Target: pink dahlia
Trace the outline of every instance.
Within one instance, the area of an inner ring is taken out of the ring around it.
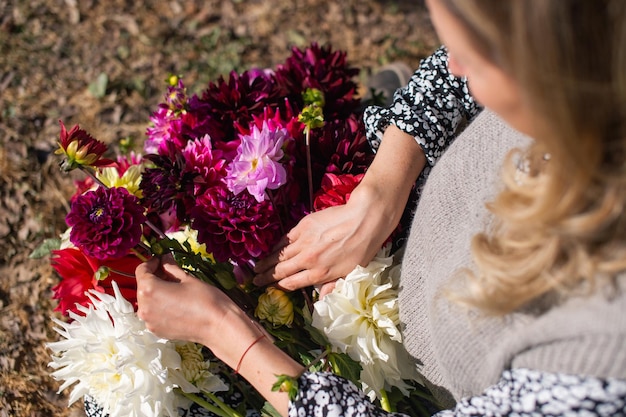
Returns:
[[[179,149],[185,146],[186,140],[183,134],[183,122],[182,115],[173,111],[166,107],[161,107],[153,113],[150,119],[152,123],[152,127],[148,128],[146,132],[147,137],[144,143],[144,152],[147,154],[162,154],[166,151],[168,144],[173,144]]]
[[[246,190],[259,202],[265,200],[266,194],[266,189],[276,190],[287,182],[287,173],[281,162],[284,156],[282,147],[285,141],[290,138],[287,129],[279,127],[271,129],[266,121],[260,130],[255,124],[250,135],[242,135],[237,155],[227,168],[226,185],[236,195]]]
[[[345,204],[349,200],[351,193],[361,181],[364,175],[364,174],[355,175],[347,174],[336,175],[331,173],[326,173],[322,179],[321,186],[316,195],[314,202],[314,209],[318,211],[326,208]]]
[[[139,243],[142,233],[142,225],[146,219],[138,198],[131,194],[124,188],[112,188],[100,187],[93,191],[89,191],[75,199],[70,212],[66,217],[66,223],[72,228],[70,234],[70,241],[90,256],[100,259],[119,258],[127,255],[129,250]]]
[[[192,228],[198,231],[198,239],[200,243],[205,243],[209,252],[220,262],[232,260],[238,263],[245,263],[268,254],[280,236],[280,223],[272,204],[268,201],[259,202],[253,197],[246,193],[236,195],[231,192],[223,185],[218,185],[207,190],[205,194],[197,197],[196,206],[191,210]]]
[[[113,260],[102,261],[84,254],[81,250],[74,248],[67,248],[61,250],[53,251],[53,256],[51,260],[51,264],[61,278],[60,282],[51,289],[54,293],[53,298],[59,301],[58,306],[54,309],[67,316],[71,312],[78,313],[77,305],[87,306],[90,302],[89,298],[84,293],[89,290],[94,290],[113,295],[112,281],[116,282],[125,298],[136,307],[136,281],[134,277],[135,268],[143,261],[134,256],[127,256]],[[98,280],[97,271],[107,270],[109,273],[102,279]]]
[[[227,159],[231,159],[235,152],[234,149],[230,149],[226,148],[226,151],[219,149],[214,149],[210,136],[206,135],[204,137],[188,142],[182,153],[186,166],[186,170],[199,174],[195,181],[200,190],[219,184],[226,175],[226,169]],[[238,142],[234,142],[230,147],[235,148]]]

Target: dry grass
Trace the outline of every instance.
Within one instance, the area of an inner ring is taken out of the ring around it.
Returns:
[[[132,1],[118,0],[0,0],[0,416],[81,416],[81,404],[67,409],[67,396],[55,394],[59,385],[48,376],[46,342],[56,339],[49,320],[53,307],[50,288],[58,281],[46,259],[34,260],[27,256],[46,238],[56,236],[65,229],[64,217],[68,209],[67,200],[72,190],[72,178],[60,174],[54,155],[60,118],[69,126],[78,123],[100,139],[111,144],[124,137],[141,139],[148,124],[148,118],[163,94],[165,77],[170,73],[182,74],[190,91],[196,91],[221,74],[254,66],[270,67],[286,58],[292,46],[304,47],[313,41],[347,51],[350,62],[363,68],[363,79],[372,70],[387,62],[400,59],[414,66],[437,45],[423,6],[419,1],[348,0],[339,2],[320,0],[225,1],[209,0]]]

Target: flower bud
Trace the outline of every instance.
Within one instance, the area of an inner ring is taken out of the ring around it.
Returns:
[[[259,297],[258,305],[255,311],[255,316],[261,320],[266,320],[275,326],[285,325],[289,326],[292,324],[294,316],[293,308],[293,304],[285,292],[274,287],[268,287],[265,293]]]

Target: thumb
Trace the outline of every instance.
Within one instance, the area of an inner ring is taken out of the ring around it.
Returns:
[[[175,281],[179,281],[181,282],[191,278],[188,272],[180,267],[173,259],[164,259],[162,265],[163,270],[166,275],[166,279]]]
[[[135,275],[137,280],[141,280],[155,274],[160,264],[159,258],[155,256],[151,258],[147,261],[139,264],[135,270]]]

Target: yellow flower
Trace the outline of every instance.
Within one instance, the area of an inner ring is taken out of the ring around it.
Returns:
[[[131,165],[120,178],[119,172],[116,168],[108,167],[102,169],[96,173],[96,177],[106,186],[110,188],[116,187],[121,188],[125,188],[132,194],[139,198],[142,198],[142,193],[140,188],[141,176],[143,167],[140,165]]]
[[[287,325],[288,326],[292,324],[294,316],[293,305],[286,293],[274,287],[268,287],[265,293],[259,297],[258,305],[255,311],[256,317],[262,320],[266,320],[275,326]]]
[[[213,255],[208,253],[206,248],[206,244],[198,242],[198,231],[186,226],[185,228],[176,232],[168,233],[168,236],[173,239],[175,239],[182,244],[189,243],[191,249],[194,253],[202,256],[202,257],[210,259],[214,261]]]

